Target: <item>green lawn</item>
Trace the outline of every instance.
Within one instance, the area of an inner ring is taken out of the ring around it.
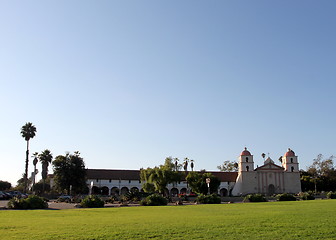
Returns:
[[[336,239],[336,200],[316,200],[314,201],[282,202],[204,205],[175,206],[153,207],[131,207],[96,209],[50,210],[0,210],[0,239],[137,239],[272,239]]]

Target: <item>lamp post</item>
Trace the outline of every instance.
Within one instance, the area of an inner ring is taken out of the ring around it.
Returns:
[[[208,195],[210,195],[210,183],[211,179],[210,178],[206,178],[206,183],[208,187]]]
[[[90,186],[89,196],[90,195],[92,195],[93,181],[91,181]]]

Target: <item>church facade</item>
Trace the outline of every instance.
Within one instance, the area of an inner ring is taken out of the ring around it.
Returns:
[[[268,157],[260,167],[254,168],[254,161],[253,156],[246,148],[240,155],[238,165],[239,167],[238,174],[232,193],[233,196],[239,196],[254,193],[258,193],[267,195],[271,195],[281,193],[297,193],[301,191],[301,186],[299,168],[298,159],[293,150],[289,149],[281,158],[281,166],[275,164],[273,160]]]

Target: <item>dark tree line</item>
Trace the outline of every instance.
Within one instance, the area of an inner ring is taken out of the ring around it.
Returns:
[[[333,160],[336,157],[332,156],[328,158],[324,158],[323,154],[319,154],[316,159],[313,160],[313,164],[308,167],[307,171],[302,170],[300,171],[301,179],[301,185],[302,191],[313,191],[317,192],[326,191],[336,191],[336,171]]]
[[[46,188],[46,182],[48,175],[48,166],[52,163],[54,172],[54,176],[55,186],[56,190],[63,192],[64,191],[76,193],[86,192],[86,174],[85,165],[84,161],[79,152],[74,152],[74,154],[66,153],[66,155],[60,155],[56,157],[54,161],[52,161],[53,157],[51,151],[47,149],[43,151],[39,154],[37,152],[33,154],[34,160],[33,162],[34,166],[34,173],[32,178],[28,178],[29,149],[29,143],[30,139],[34,138],[36,134],[36,128],[31,122],[27,122],[26,124],[21,127],[21,134],[27,143],[26,150],[25,168],[25,172],[22,178],[18,180],[17,188],[22,189],[26,193],[29,185],[33,184],[36,191],[43,192],[49,189],[49,184]],[[42,164],[42,183],[35,183],[36,165],[38,161]],[[5,189],[7,186],[4,185]]]

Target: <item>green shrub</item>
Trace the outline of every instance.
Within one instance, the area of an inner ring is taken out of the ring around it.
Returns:
[[[48,203],[42,198],[35,195],[30,195],[29,197],[25,199],[21,198],[20,199],[15,197],[8,202],[7,207],[13,209],[43,209],[48,208]]]
[[[299,195],[300,199],[305,200],[314,200],[315,198],[314,194],[311,192],[303,192],[299,193]]]
[[[276,197],[278,201],[296,201],[296,197],[291,194],[285,193],[281,194],[278,194]]]
[[[105,200],[105,203],[111,203],[112,204],[116,201],[118,201],[118,198],[115,196],[111,196],[111,197]]]
[[[70,203],[71,201],[71,199],[69,198],[64,198],[60,197],[55,201],[58,202],[63,202]]]
[[[168,200],[164,197],[156,193],[149,196],[142,200],[141,199],[140,205],[147,206],[157,206],[166,205],[168,204]]]
[[[197,203],[208,204],[219,204],[221,203],[221,199],[220,198],[217,194],[214,194],[208,195],[201,194],[197,196],[196,201]]]
[[[336,192],[333,192],[331,191],[327,193],[327,198],[330,199],[336,199]]]
[[[73,203],[81,203],[81,202],[83,199],[83,197],[78,195],[79,196],[75,196],[70,199],[70,202]]]
[[[104,207],[104,201],[102,199],[95,195],[91,195],[86,197],[81,201],[81,207],[88,208],[99,208]]]
[[[247,195],[244,199],[245,203],[246,201],[253,202],[265,202],[267,201],[265,197],[266,196],[264,196],[261,194],[251,194]]]
[[[125,194],[125,197],[126,201],[132,201],[137,202],[141,200],[141,192],[138,191],[140,190],[134,190],[130,189],[132,190],[130,191],[129,192]]]

